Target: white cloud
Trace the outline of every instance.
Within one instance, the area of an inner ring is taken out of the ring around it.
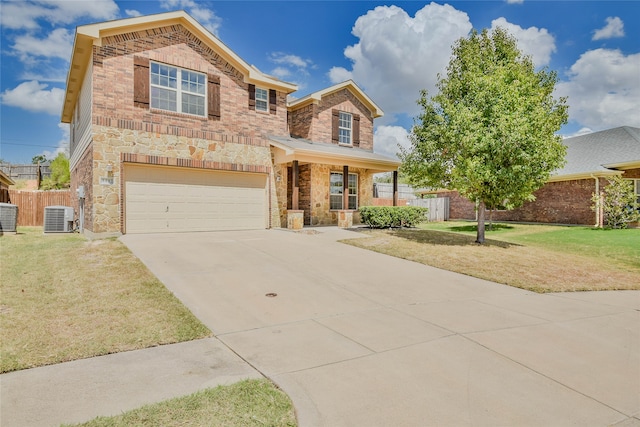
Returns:
[[[567,73],[568,81],[558,83],[556,90],[557,96],[568,96],[570,121],[575,121],[583,126],[597,130],[625,125],[640,127],[640,115],[637,110],[640,103],[640,86],[637,79],[640,74],[640,53],[625,55],[619,50],[603,49],[596,49],[584,53],[571,67]]]
[[[524,0],[507,0],[505,1],[509,4],[523,4],[524,2]]]
[[[553,36],[544,28],[530,27],[525,29],[515,24],[509,23],[503,16],[492,21],[491,30],[500,27],[507,31],[517,39],[518,47],[525,55],[530,55],[535,65],[541,67],[548,65],[552,54],[556,51],[555,41]]]
[[[286,68],[282,67],[276,67],[276,68],[272,70],[270,74],[280,79],[284,79],[288,77],[292,74],[290,70]]]
[[[23,35],[15,38],[15,42],[12,47],[13,51],[20,57],[23,62],[29,62],[30,57],[58,58],[69,61],[73,44],[73,34],[65,28],[57,28],[50,32],[45,39],[40,39],[31,35]]]
[[[130,17],[137,17],[142,16],[142,13],[136,10],[129,9],[125,9],[125,14]]]
[[[3,2],[0,17],[0,22],[5,29],[23,29],[34,30],[40,27],[38,21],[43,20],[55,24],[69,24],[81,18],[86,17],[96,21],[116,18],[119,11],[118,5],[112,0],[76,1],[58,0],[35,1]]]
[[[214,11],[205,7],[194,0],[161,0],[159,5],[163,8],[169,10],[178,10],[183,9],[185,10],[202,25],[214,34],[217,35],[220,27],[222,23],[222,19],[216,15]]]
[[[48,89],[48,85],[40,83],[34,80],[22,83],[13,89],[8,89],[0,95],[0,98],[3,104],[24,109],[31,112],[41,112],[53,115],[60,115],[64,97],[64,90],[59,88],[54,88]]]
[[[623,37],[625,33],[624,32],[624,24],[622,20],[618,17],[610,17],[606,18],[607,25],[604,27],[595,31],[592,40],[598,40],[614,38]]]
[[[352,72],[349,71],[342,67],[332,67],[328,73],[328,76],[331,82],[335,83],[339,83],[348,80],[353,79]]]
[[[304,59],[299,56],[285,53],[281,52],[274,52],[269,55],[269,60],[277,64],[281,64],[287,66],[298,67],[296,68],[306,69],[312,66],[313,64],[311,60]]]
[[[386,126],[382,125],[377,127],[374,133],[374,151],[379,154],[394,158],[397,158],[396,154],[399,152],[398,146],[399,144],[405,148],[409,148],[410,144],[408,137],[408,131],[404,128],[400,126]]]
[[[415,114],[419,111],[416,103],[421,89],[428,89],[430,94],[434,94],[437,74],[444,71],[449,60],[452,46],[457,39],[467,36],[472,27],[467,14],[457,10],[451,6],[431,3],[417,12],[414,17],[410,17],[404,10],[396,6],[379,6],[357,19],[351,33],[360,40],[355,44],[347,47],[344,52],[345,56],[352,61],[352,70],[335,66],[328,74],[334,84],[352,77],[387,114],[380,122],[393,120],[393,115],[399,113]]]

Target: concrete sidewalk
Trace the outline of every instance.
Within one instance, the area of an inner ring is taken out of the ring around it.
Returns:
[[[62,423],[79,423],[101,416],[115,415],[147,404],[185,395],[210,387],[233,383],[248,378],[263,378],[261,375],[216,339],[210,338],[195,341],[115,354],[4,374],[0,376],[0,426],[5,427],[58,426]]]
[[[1,375],[2,426],[54,425],[108,415],[214,385],[265,374],[285,390],[293,400],[301,426],[462,426],[467,425],[570,426],[640,426],[640,295],[639,291],[553,294],[536,294],[352,247],[336,241],[362,234],[331,227],[297,233],[281,230],[122,236],[122,240],[218,337]]]

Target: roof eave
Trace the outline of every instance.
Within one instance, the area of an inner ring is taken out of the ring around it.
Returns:
[[[360,156],[356,154],[320,152],[316,150],[300,148],[293,148],[281,143],[271,140],[270,144],[281,151],[275,158],[277,163],[287,163],[296,160],[301,162],[338,165],[346,165],[370,170],[374,173],[396,171],[402,162],[392,159],[372,159]]]
[[[609,169],[625,170],[630,169],[640,168],[640,160],[631,160],[633,161],[622,162],[613,164],[609,164],[603,165],[605,167]]]
[[[620,175],[624,172],[620,171],[614,170],[599,170],[597,171],[591,171],[575,173],[572,174],[558,175],[551,176],[548,180],[548,182],[556,182],[574,180],[590,179]]]

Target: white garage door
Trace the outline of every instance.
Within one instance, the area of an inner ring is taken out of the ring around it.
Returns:
[[[266,175],[262,174],[233,172],[211,171],[194,169],[136,165],[125,167],[125,199],[126,233],[145,233],[258,229],[267,228]]]

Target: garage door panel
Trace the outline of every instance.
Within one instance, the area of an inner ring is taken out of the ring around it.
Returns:
[[[133,166],[126,168],[125,198],[126,208],[126,233],[163,232],[232,230],[266,228],[266,175],[234,172],[210,171],[160,167]]]

